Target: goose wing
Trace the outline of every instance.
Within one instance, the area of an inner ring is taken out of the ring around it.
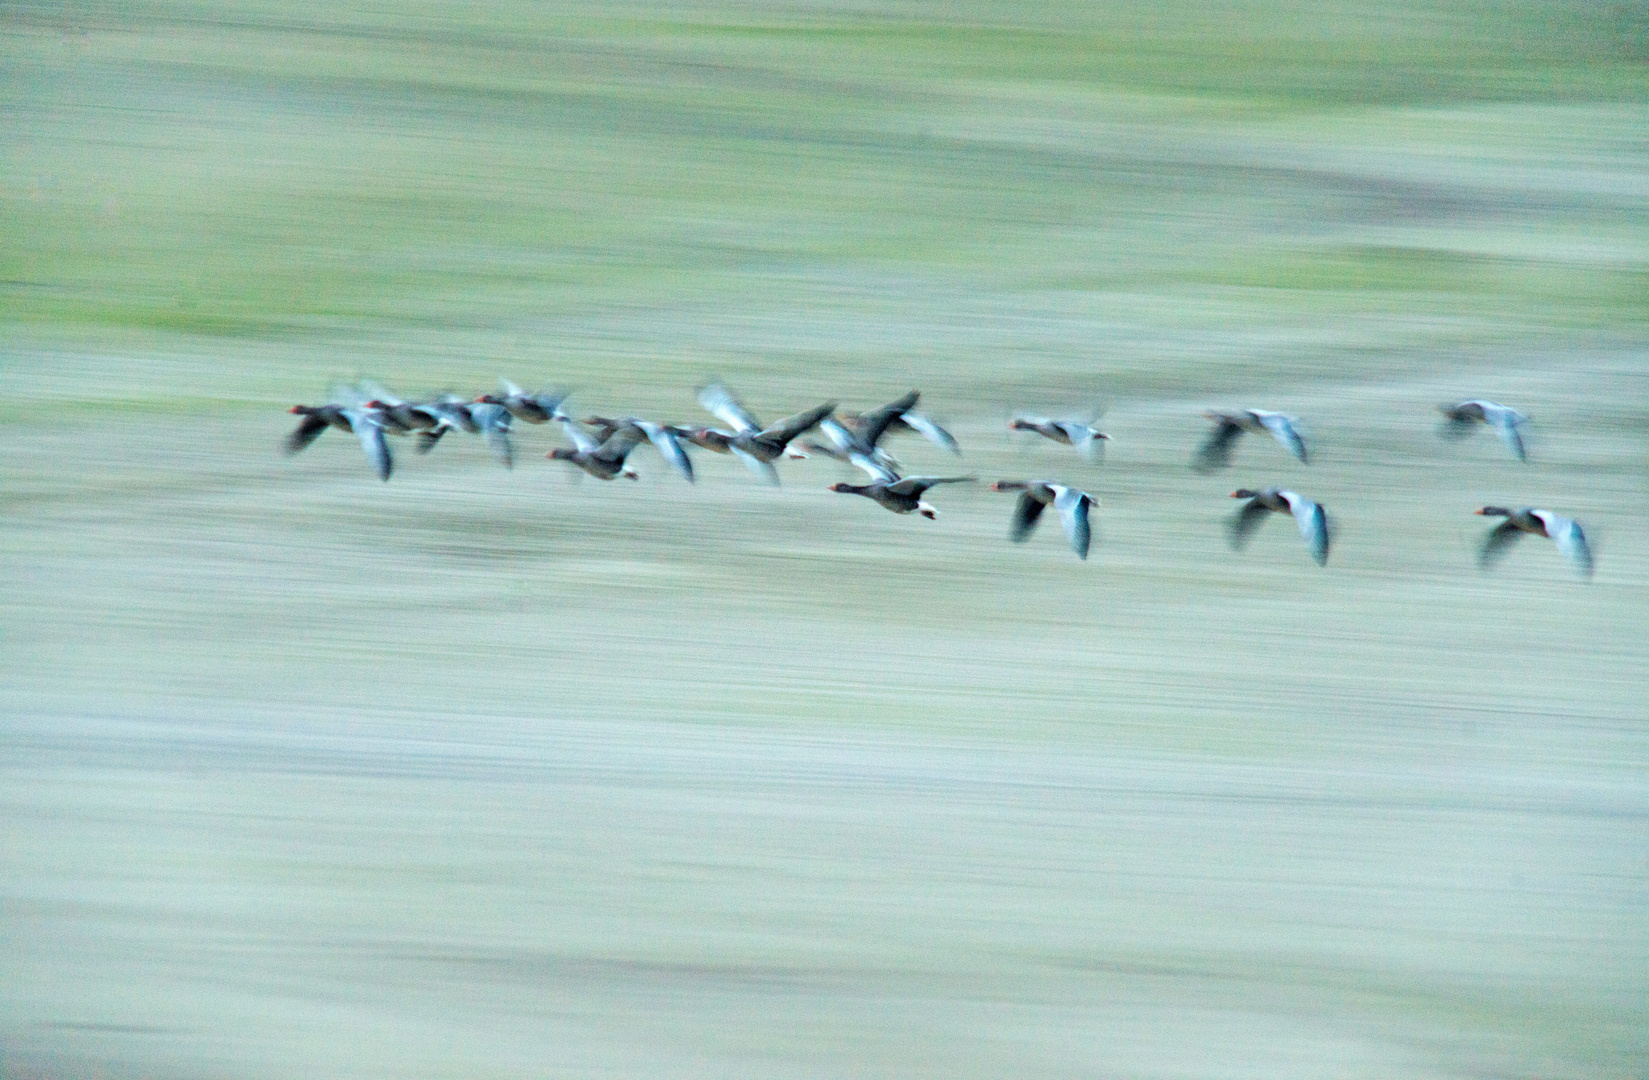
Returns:
[[[869,447],[874,447],[893,421],[915,406],[919,399],[919,392],[913,390],[899,399],[870,412],[861,414],[857,428],[857,436]]]
[[[1478,560],[1480,568],[1486,569],[1498,562],[1522,536],[1523,532],[1515,524],[1513,520],[1509,519],[1493,529],[1486,535],[1480,548]]]
[[[592,453],[591,457],[616,464],[622,464],[629,454],[647,436],[640,428],[633,424],[628,424],[616,430]]]
[[[480,429],[471,412],[471,402],[452,394],[446,394],[426,407],[439,414],[445,416],[468,433],[477,433]]]
[[[374,411],[351,409],[346,413],[369,461],[381,479],[387,481],[391,475],[393,463],[385,438],[384,426],[380,415]]]
[[[562,409],[562,405],[569,395],[567,391],[541,392],[526,397],[529,401],[541,408],[549,419],[559,420],[568,418],[566,413]]]
[[[504,406],[493,404],[484,404],[473,407],[469,412],[477,425],[488,448],[506,468],[513,468],[513,447],[510,439],[511,415]]]
[[[858,452],[849,452],[844,455],[846,461],[868,474],[872,483],[893,484],[900,479],[895,471],[874,458]]]
[[[771,462],[764,461],[740,447],[735,443],[728,443],[729,450],[739,458],[756,475],[776,487],[781,483],[776,469]]]
[[[1326,565],[1330,540],[1330,532],[1326,513],[1321,504],[1307,499],[1291,491],[1279,491],[1280,495],[1288,505],[1303,538],[1313,559],[1320,565]]]
[[[1055,493],[1054,505],[1059,512],[1070,546],[1083,560],[1087,558],[1091,536],[1089,512],[1094,500],[1087,493],[1059,485],[1050,485]]]
[[[1590,578],[1594,570],[1593,556],[1580,525],[1572,519],[1537,510],[1535,515],[1541,519],[1549,536],[1553,539],[1560,552],[1571,561],[1577,571]]]
[[[580,453],[596,453],[605,443],[599,442],[570,418],[562,417],[560,421],[565,432]]]
[[[288,436],[285,442],[285,451],[289,454],[297,453],[309,445],[330,426],[330,421],[324,414],[310,413],[303,415],[297,427]]]
[[[1470,417],[1462,415],[1458,410],[1448,407],[1443,407],[1442,411],[1445,418],[1439,430],[1439,434],[1444,438],[1453,441],[1459,441],[1470,435],[1476,421]]]
[[[1253,415],[1265,429],[1304,464],[1308,460],[1306,447],[1299,432],[1297,418],[1274,412],[1255,411]]]
[[[1271,511],[1258,497],[1248,500],[1230,520],[1227,527],[1229,545],[1235,550],[1242,550],[1252,538],[1253,534]]]
[[[1242,428],[1230,419],[1222,416],[1215,419],[1215,426],[1194,454],[1192,462],[1193,469],[1204,473],[1228,466],[1236,440],[1242,433]]]
[[[691,483],[694,479],[693,467],[690,459],[673,431],[659,424],[639,419],[632,419],[632,423],[644,433],[648,439],[666,460]]]
[[[848,429],[840,422],[833,417],[827,417],[819,422],[818,427],[838,452],[845,454],[856,450],[862,452],[868,448]]]
[[[1485,422],[1494,430],[1506,446],[1519,461],[1526,461],[1526,453],[1520,430],[1522,424],[1526,421],[1526,417],[1516,410],[1491,403],[1483,403],[1483,413]]]
[[[745,408],[721,384],[713,384],[702,389],[697,396],[702,407],[730,426],[736,434],[755,433],[761,430],[759,425]]]
[[[947,484],[976,481],[977,477],[971,476],[939,477],[935,476],[911,476],[898,479],[886,485],[888,491],[900,496],[919,496],[932,487]]]
[[[758,437],[765,442],[774,442],[785,445],[800,435],[817,426],[835,410],[837,402],[831,401],[781,420],[760,431]]]
[[[433,450],[446,432],[454,429],[455,425],[442,416],[433,427],[421,430],[417,434],[415,449],[420,454],[426,454]]]
[[[1097,458],[1103,447],[1103,440],[1098,439],[1092,425],[1073,421],[1061,421],[1056,424],[1066,435],[1073,447],[1090,460]]]
[[[934,444],[959,456],[961,451],[955,438],[945,429],[924,414],[913,412],[905,412],[901,417],[906,424]]]
[[[1018,497],[1010,527],[1010,539],[1014,542],[1024,542],[1034,530],[1046,504],[1034,494],[1031,489],[1027,489]]]

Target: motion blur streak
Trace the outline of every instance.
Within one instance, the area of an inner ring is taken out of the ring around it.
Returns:
[[[1621,1078],[1649,1075],[1649,452],[1649,4],[1535,2],[1066,4],[535,5],[172,3],[0,5],[0,1076],[13,1077],[1351,1076]],[[347,433],[284,457],[291,407],[365,376],[405,396],[493,391],[500,380],[572,390],[577,413],[706,424],[694,390],[722,378],[764,419],[832,400],[861,411],[915,389],[965,457],[904,434],[884,443],[914,473],[980,476],[943,490],[936,522],[829,493],[856,471],[823,458],[780,462],[776,489],[729,457],[698,453],[693,486],[644,451],[637,483],[572,482],[556,424],[515,426],[513,471],[462,432],[377,480]],[[1539,506],[1583,522],[1597,561],[1586,582],[1543,540],[1478,571],[1484,505]],[[1013,546],[1002,477],[1050,478],[1098,497],[1086,563],[1051,526]],[[1324,504],[1337,532],[1321,569],[1282,520],[1230,551],[1231,490],[1277,485]],[[1214,409],[1298,415],[1311,463],[1251,435],[1209,476],[1189,467]],[[1527,413],[1525,464],[1487,431],[1443,440],[1437,406],[1481,396]],[[1109,440],[1096,460],[1005,424],[1015,413],[1083,417],[1099,401]]]

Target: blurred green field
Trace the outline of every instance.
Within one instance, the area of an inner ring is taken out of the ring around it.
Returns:
[[[0,5],[0,1047],[0,1077],[661,1076],[1642,1077],[1649,1069],[1649,450],[1649,4],[1180,2],[1166,5],[479,5]],[[1052,523],[1023,548],[1005,542],[1010,499],[977,486],[941,489],[934,523],[826,492],[844,474],[828,461],[785,462],[779,491],[709,454],[690,488],[644,453],[640,484],[574,483],[543,457],[558,433],[519,424],[513,472],[457,436],[378,483],[346,435],[283,458],[288,406],[365,375],[406,393],[491,390],[498,377],[574,388],[577,409],[702,421],[692,390],[721,376],[765,419],[831,398],[861,409],[915,387],[967,451],[960,463],[919,441],[892,445],[911,470],[1064,478],[1101,498],[1093,557],[1078,563]],[[1590,583],[1530,539],[1491,575],[1473,565],[1487,502],[1545,506],[1581,519],[1599,551]],[[1281,521],[1238,555],[1222,539],[1231,488],[1279,481],[1324,501],[1339,531],[1321,572]],[[1247,436],[1227,474],[1188,470],[1207,407],[1298,412],[1313,441],[1310,468]],[[1531,413],[1530,463],[1518,466],[1487,431],[1457,445],[1436,438],[1436,403],[1481,394]],[[1099,465],[1005,432],[1011,410],[1080,411],[1098,401],[1114,441]]]

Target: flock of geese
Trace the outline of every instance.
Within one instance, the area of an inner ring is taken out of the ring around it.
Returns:
[[[403,401],[375,384],[336,388],[328,404],[290,408],[301,420],[285,441],[287,453],[300,452],[330,427],[356,435],[378,477],[388,481],[394,466],[387,436],[413,436],[419,453],[428,453],[452,430],[479,435],[501,464],[513,466],[512,422],[559,424],[573,445],[550,450],[546,457],[567,462],[601,480],[639,477],[627,460],[642,443],[650,444],[687,482],[695,479],[688,446],[736,457],[768,483],[779,484],[776,460],[826,456],[861,469],[869,482],[832,484],[830,491],[865,496],[891,512],[937,518],[938,511],[924,496],[937,486],[977,481],[977,476],[900,475],[898,461],[879,444],[890,432],[915,432],[954,454],[962,453],[953,435],[917,409],[918,390],[866,413],[841,413],[833,400],[764,426],[724,387],[716,383],[699,390],[697,401],[725,427],[658,423],[633,416],[575,418],[564,410],[566,393],[530,392],[502,379],[500,393],[468,398],[450,394],[426,401]],[[1100,502],[1087,492],[1050,480],[1001,480],[989,485],[996,492],[1019,492],[1009,530],[1013,542],[1027,541],[1048,506],[1056,509],[1073,552],[1085,560],[1091,543],[1090,511]],[[1233,491],[1232,498],[1247,500],[1227,524],[1231,546],[1240,550],[1270,513],[1291,515],[1314,562],[1326,565],[1333,532],[1323,505],[1282,487]],[[1227,467],[1241,434],[1269,435],[1303,464],[1310,460],[1298,418],[1276,411],[1248,409],[1204,414],[1214,426],[1190,459],[1193,469],[1205,473]],[[1581,527],[1574,520],[1540,509],[1485,506],[1477,514],[1505,519],[1486,534],[1478,562],[1487,568],[1525,534],[1550,538],[1581,574],[1591,576],[1594,561]],[[1528,418],[1517,410],[1487,400],[1473,399],[1442,407],[1445,438],[1462,439],[1481,424],[1494,431],[1519,461],[1527,460],[1521,431]],[[1008,422],[1010,430],[1035,433],[1092,459],[1109,436],[1095,427],[1097,412],[1076,420],[1020,415]],[[825,440],[802,439],[817,431]]]

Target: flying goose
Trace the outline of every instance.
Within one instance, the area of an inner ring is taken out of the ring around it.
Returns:
[[[597,440],[604,442],[624,427],[633,427],[641,431],[666,460],[690,483],[694,482],[694,472],[692,462],[680,443],[686,437],[682,429],[674,425],[664,425],[635,417],[613,418],[596,416],[587,418],[584,423],[595,428]]]
[[[638,426],[628,424],[617,429],[608,438],[599,442],[569,417],[558,417],[570,439],[575,443],[575,449],[557,448],[545,455],[551,459],[568,461],[601,480],[611,480],[619,476],[634,480],[639,478],[635,470],[625,463],[629,453],[647,437]]]
[[[1232,548],[1239,550],[1246,546],[1254,531],[1270,512],[1286,512],[1292,515],[1313,559],[1320,565],[1326,565],[1331,536],[1326,514],[1321,504],[1307,499],[1293,491],[1269,486],[1263,490],[1239,489],[1230,496],[1249,500],[1228,524],[1228,535]]]
[[[1009,421],[1008,428],[1012,431],[1030,431],[1063,445],[1072,446],[1089,459],[1094,459],[1102,448],[1102,442],[1110,440],[1110,436],[1094,427],[1099,411],[1096,407],[1087,418],[1079,419],[1056,419],[1026,414],[1018,415]]]
[[[739,402],[721,385],[713,384],[699,391],[698,398],[702,406],[733,429],[728,431],[700,427],[694,430],[687,438],[697,445],[720,452],[729,452],[739,457],[755,473],[774,484],[780,482],[772,462],[785,453],[791,442],[817,425],[835,410],[836,402],[827,402],[763,428]]]
[[[388,481],[393,467],[393,461],[385,440],[385,420],[382,411],[363,405],[345,405],[330,403],[322,406],[295,405],[288,411],[303,418],[286,440],[286,451],[290,454],[304,449],[329,427],[354,433],[358,438],[371,464],[382,480]]]
[[[1087,493],[1067,486],[1046,481],[1000,480],[990,486],[993,491],[1020,491],[1011,524],[1010,539],[1018,544],[1026,541],[1039,521],[1044,508],[1051,505],[1058,510],[1070,545],[1082,560],[1087,558],[1091,536],[1089,512],[1099,501]]]
[[[1192,466],[1198,472],[1208,472],[1228,466],[1236,439],[1244,432],[1270,434],[1304,464],[1308,459],[1307,451],[1298,427],[1298,417],[1276,412],[1252,409],[1233,412],[1211,411],[1204,414],[1215,426],[1193,457]]]
[[[1482,399],[1471,399],[1451,405],[1441,405],[1437,407],[1446,419],[1441,433],[1445,438],[1460,439],[1469,434],[1476,423],[1483,423],[1495,431],[1508,448],[1519,461],[1527,461],[1520,429],[1528,420],[1527,416],[1515,409]]]
[[[517,385],[506,379],[499,379],[503,397],[485,393],[476,399],[477,403],[503,405],[514,418],[533,424],[542,424],[552,419],[561,420],[567,418],[560,407],[568,395],[561,392],[527,394]]]
[[[1479,554],[1479,565],[1486,569],[1504,555],[1515,541],[1525,533],[1552,539],[1560,552],[1570,559],[1578,573],[1591,577],[1594,568],[1593,557],[1580,525],[1573,520],[1544,510],[1529,508],[1514,510],[1496,506],[1486,506],[1475,512],[1482,516],[1507,518],[1487,534]]]
[[[851,452],[853,463],[871,475],[871,483],[863,485],[837,483],[827,489],[834,492],[856,494],[870,498],[891,512],[902,514],[917,512],[929,520],[937,519],[938,509],[921,498],[929,489],[937,485],[977,481],[977,476],[940,477],[936,476],[917,476],[901,477],[873,460],[856,452]]]

